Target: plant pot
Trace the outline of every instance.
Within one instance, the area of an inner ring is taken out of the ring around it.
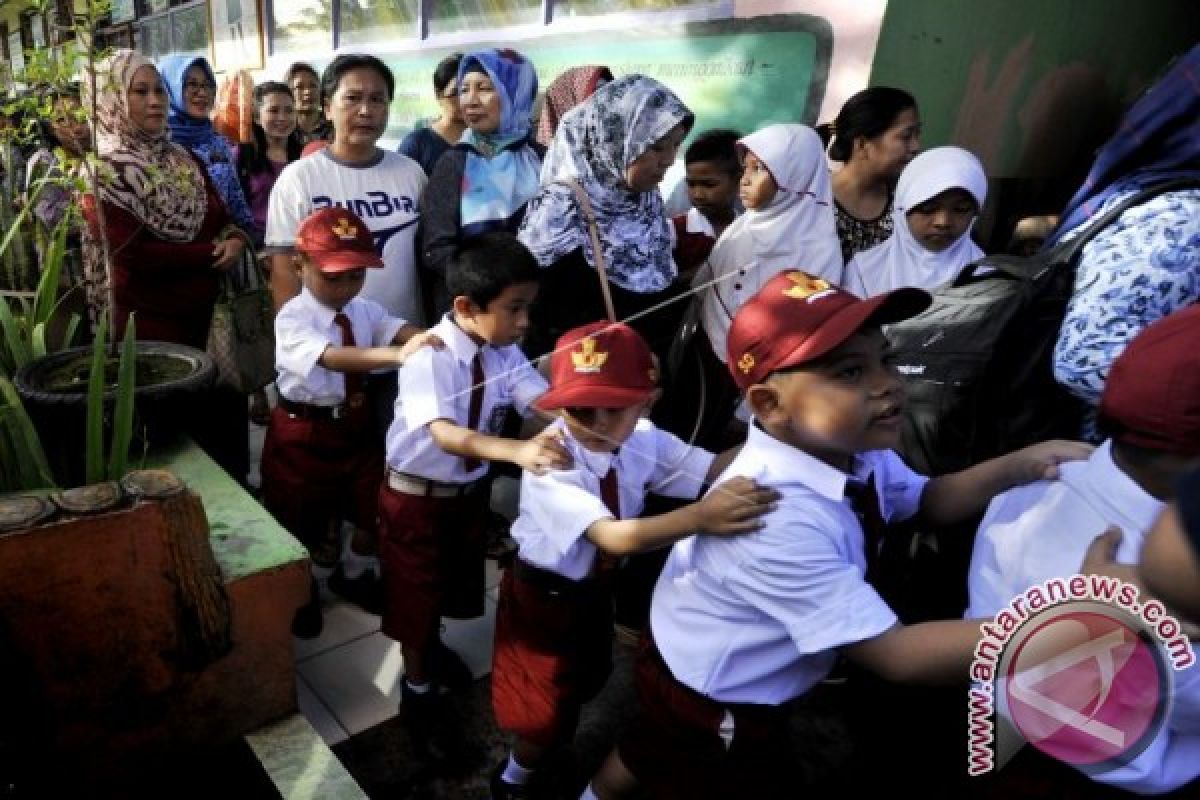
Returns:
[[[88,382],[92,361],[92,346],[83,346],[60,351],[32,361],[15,374],[14,384],[38,432],[51,467],[60,485],[73,486],[84,482]],[[181,432],[190,416],[201,412],[198,401],[212,384],[215,376],[215,365],[206,353],[184,345],[164,342],[137,341],[134,424],[135,439],[131,449],[131,464],[135,463],[140,452]],[[106,448],[110,437],[109,420],[115,396],[115,367],[113,363],[111,380],[106,381],[105,398]]]

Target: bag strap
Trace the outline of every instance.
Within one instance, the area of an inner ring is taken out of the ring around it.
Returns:
[[[588,228],[593,250],[596,271],[599,277],[601,291],[607,314],[610,322],[617,322],[614,303],[612,299],[603,252],[601,246],[595,215],[588,196],[579,183],[573,179],[567,179],[560,182],[570,188],[576,199],[581,215]]]
[[[986,267],[1021,280],[1031,280],[1052,264],[1072,263],[1088,242],[1112,223],[1126,211],[1159,195],[1176,190],[1200,187],[1200,180],[1194,177],[1171,179],[1148,186],[1130,195],[1103,214],[1088,223],[1079,234],[1066,241],[1060,241],[1038,258],[1025,258],[1014,256],[991,256],[968,265],[954,281],[954,285],[960,285],[977,277],[977,268]]]

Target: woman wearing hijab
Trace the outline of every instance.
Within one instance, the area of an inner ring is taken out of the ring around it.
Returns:
[[[204,167],[190,151],[170,141],[167,134],[168,99],[154,63],[131,50],[118,50],[97,64],[95,115],[97,153],[104,166],[91,193],[83,198],[85,282],[94,314],[108,305],[108,278],[111,274],[112,314],[115,336],[121,336],[131,314],[136,313],[136,334],[139,339],[175,342],[204,350],[217,293],[219,274],[238,263],[246,246],[245,233],[234,225]],[[215,390],[203,398],[204,413],[194,415],[191,434],[233,477],[244,481],[247,464],[246,402],[243,395]],[[93,107],[87,82],[83,107]]]
[[[544,146],[548,147],[553,139],[559,122],[565,113],[586,101],[603,85],[614,80],[611,71],[606,66],[579,66],[567,69],[550,83],[546,90],[537,129],[536,140]]]
[[[986,199],[987,181],[982,165],[972,153],[962,148],[947,146],[932,149],[916,157],[903,171],[897,185],[893,212],[893,234],[886,241],[856,255],[847,266],[844,284],[846,289],[864,298],[882,294],[899,287],[912,287],[933,290],[953,280],[967,266],[985,254],[970,238],[970,231]]]
[[[658,186],[694,121],[693,114],[668,87],[643,75],[626,75],[602,87],[585,103],[571,110],[562,119],[541,171],[542,185],[527,210],[518,236],[546,271],[525,348],[534,356],[547,352],[561,332],[606,317],[589,230],[569,182],[578,183],[592,207],[617,317],[635,327],[661,356],[678,322],[677,305],[655,308],[675,298],[677,269],[671,257],[672,234]]]
[[[515,233],[522,220],[527,202],[537,192],[542,149],[530,142],[532,106],[537,93],[537,78],[532,64],[520,54],[510,49],[488,49],[467,54],[461,61],[457,80],[459,100],[467,126],[458,144],[438,159],[422,199],[421,245],[425,272],[422,278],[432,319],[436,319],[448,309],[451,301],[445,288],[445,270],[462,239],[498,229]]]
[[[253,218],[241,188],[230,142],[217,132],[210,118],[215,103],[216,81],[212,70],[205,58],[182,55],[172,55],[161,59],[159,68],[169,96],[168,124],[172,141],[187,148],[203,163],[223,202],[236,223],[249,233],[253,231]]]
[[[1093,419],[1112,362],[1138,333],[1154,321],[1200,300],[1200,48],[1198,44],[1185,55],[1127,111],[1114,137],[1100,151],[1085,182],[1063,212],[1063,222],[1046,243],[1046,248],[1073,235],[1093,218],[1142,189],[1174,179],[1186,179],[1196,184],[1160,194],[1127,210],[1084,246],[1076,268],[1074,293],[1068,304],[1054,356],[1055,378],[1094,410],[1083,431],[1087,439],[1100,440]]]

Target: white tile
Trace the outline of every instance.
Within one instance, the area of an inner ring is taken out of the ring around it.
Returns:
[[[297,674],[296,679],[298,709],[327,745],[334,745],[348,738],[348,733],[334,717],[330,710],[314,693],[302,675]]]
[[[485,615],[479,618],[470,620],[443,619],[444,630],[442,635],[445,643],[460,654],[477,679],[490,674],[493,650],[496,606],[494,600],[489,596],[485,601]]]
[[[347,732],[353,735],[393,717],[397,713],[403,664],[399,644],[376,632],[314,656],[298,664],[298,671]]]
[[[380,627],[380,618],[365,612],[357,606],[333,597],[324,604],[324,623],[321,636],[311,639],[293,638],[293,646],[294,658],[298,663],[342,645],[378,631]]]

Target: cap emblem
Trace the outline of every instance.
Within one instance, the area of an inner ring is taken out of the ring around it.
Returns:
[[[332,232],[340,239],[344,241],[353,240],[357,237],[357,227],[351,224],[347,218],[343,217],[332,227]]]
[[[783,294],[789,298],[806,300],[832,289],[832,285],[823,279],[813,277],[805,273],[797,271],[785,273],[792,285],[787,288],[783,289]]]
[[[596,342],[593,338],[589,337],[580,341],[580,351],[571,353],[572,362],[577,373],[598,373],[606,362],[609,354],[603,351],[596,351]]]
[[[743,374],[748,374],[754,367],[757,361],[751,353],[747,352],[742,355],[737,364],[738,368],[742,371]]]

